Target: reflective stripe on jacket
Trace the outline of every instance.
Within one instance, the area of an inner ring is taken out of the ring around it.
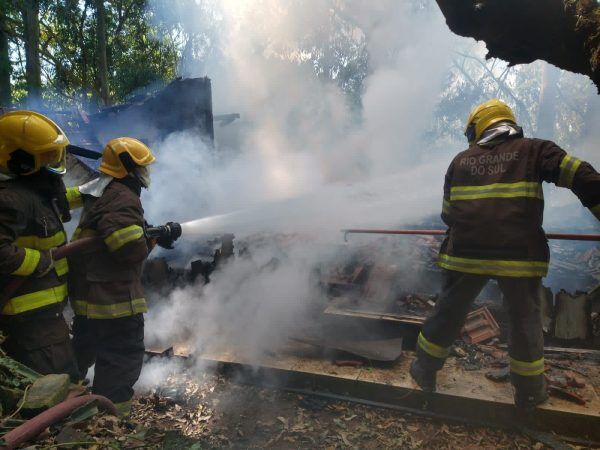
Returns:
[[[106,247],[90,255],[72,257],[69,281],[69,291],[71,304],[76,314],[93,319],[114,319],[147,312],[141,280],[142,265],[148,254],[148,248],[143,228],[144,222],[143,211],[139,197],[127,184],[119,180],[114,180],[106,188],[100,198],[84,195],[82,216],[79,225],[74,234],[73,240],[96,235],[105,241]]]
[[[448,226],[447,236],[440,250],[439,265],[447,270],[486,275],[516,277],[544,277],[548,270],[549,250],[542,225],[544,204],[542,182],[549,182],[571,189],[600,221],[600,176],[591,165],[567,153],[552,142],[543,140],[513,137],[491,146],[474,145],[457,155],[450,165],[446,175],[442,211],[442,218]]]
[[[29,312],[63,302],[67,296],[66,276],[69,269],[66,258],[55,261],[54,269],[41,277],[32,276],[43,258],[49,258],[48,254],[41,253],[66,244],[66,236],[61,222],[52,204],[52,197],[48,192],[40,191],[37,178],[32,177],[19,177],[8,181],[0,182],[0,287],[7,286],[13,276],[21,276],[28,277],[1,311],[1,315],[15,315]]]

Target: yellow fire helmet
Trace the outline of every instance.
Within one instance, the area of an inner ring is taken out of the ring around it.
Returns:
[[[0,115],[0,171],[7,174],[18,175],[30,175],[44,168],[58,174],[64,174],[66,170],[66,148],[69,144],[69,140],[59,126],[46,116],[32,111],[22,110],[16,110]]]
[[[505,103],[498,99],[491,99],[479,105],[472,110],[468,118],[464,134],[467,138],[469,143],[472,144],[478,141],[485,130],[491,126],[501,121],[509,121],[516,124],[516,119],[510,107]]]
[[[116,178],[124,178],[137,167],[145,167],[153,163],[155,159],[150,149],[142,142],[136,139],[128,137],[123,137],[110,140],[107,144],[104,149],[102,160],[99,170],[103,173]]]

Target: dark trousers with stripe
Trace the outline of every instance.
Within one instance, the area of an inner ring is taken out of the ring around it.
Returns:
[[[81,316],[75,316],[73,324],[73,346],[80,372],[81,378],[85,378],[89,368],[95,363],[94,379],[92,389],[93,393],[105,396],[115,403],[125,402],[131,399],[134,392],[133,387],[140,375],[145,351],[144,340],[144,321],[142,313],[131,316],[114,319],[91,319]]]
[[[74,382],[78,379],[78,373],[68,327],[62,313],[62,305],[55,305],[40,311],[35,311],[31,313],[14,316],[0,316],[0,329],[9,336],[2,345],[7,355],[24,364],[42,375],[67,373]]]
[[[446,271],[446,279],[442,293],[436,304],[431,316],[427,319],[423,327],[417,348],[418,361],[423,368],[436,371],[443,367],[445,356],[458,336],[465,322],[472,303],[491,278],[496,279],[504,297],[504,305],[509,317],[509,351],[511,371],[511,379],[517,390],[536,390],[543,384],[543,347],[544,343],[542,326],[540,289],[542,278],[534,277],[521,278],[517,277],[494,277],[450,271]]]

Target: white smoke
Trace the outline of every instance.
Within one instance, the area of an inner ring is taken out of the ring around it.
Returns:
[[[209,285],[190,287],[175,292],[150,313],[147,329],[151,339],[163,342],[189,338],[197,348],[220,340],[235,341],[253,355],[278,346],[301,321],[316,295],[310,273],[316,264],[330,256],[341,241],[340,228],[364,226],[382,227],[415,224],[440,212],[444,172],[452,157],[465,146],[463,142],[453,142],[444,150],[428,148],[422,135],[432,119],[455,48],[479,56],[482,46],[451,34],[434,2],[383,0],[372,2],[353,0],[229,0],[201,2],[153,0],[153,10],[164,16],[154,19],[176,18],[185,32],[198,37],[208,29],[215,48],[194,65],[186,61],[185,76],[208,76],[212,79],[214,112],[239,112],[242,119],[224,128],[216,128],[217,149],[209,149],[195,136],[180,132],[152,145],[159,157],[153,173],[153,186],[143,199],[147,217],[155,223],[168,220],[193,221],[183,229],[190,240],[201,240],[204,234],[235,233],[238,239],[263,233],[302,233],[288,245],[264,245],[252,247],[253,260],[237,259],[217,272]],[[368,70],[360,100],[362,108],[353,107],[334,79],[316,77],[309,58],[334,39],[333,11],[351,25],[345,37],[354,46],[364,45],[368,55]],[[281,254],[281,264],[263,269],[272,254]],[[237,142],[239,148],[227,148],[230,142]],[[177,245],[186,247],[185,239]]]
[[[208,75],[212,79],[215,110],[241,112],[242,122],[228,126],[242,134],[239,152],[208,151],[193,135],[175,134],[155,146],[160,157],[155,169],[155,184],[145,200],[148,215],[155,220],[188,219],[235,211],[264,203],[313,195],[327,197],[321,190],[361,182],[363,186],[383,176],[397,177],[397,198],[437,190],[435,208],[439,208],[442,178],[438,171],[448,163],[455,149],[449,149],[445,158],[432,160],[431,150],[423,147],[422,133],[431,120],[442,86],[453,44],[459,40],[446,27],[438,9],[415,10],[414,2],[379,1],[375,6],[355,1],[333,2],[326,0],[284,2],[276,0],[201,2],[197,9],[184,9],[190,2],[169,2],[175,11],[187,11],[183,24],[189,33],[201,33],[207,8],[216,8],[221,14],[221,29],[216,40],[223,44],[216,60],[204,61],[199,70],[210,67],[213,72],[190,72],[192,76]],[[309,51],[301,46],[308,37],[320,36],[325,46],[335,31],[331,22],[332,8],[340,8],[349,23],[354,23],[357,43],[364,37],[369,56],[369,74],[365,81],[360,118],[349,106],[348,101],[336,83],[316,78],[312,67],[301,63]],[[340,208],[340,195],[329,201],[329,210],[314,217],[317,222],[329,221],[347,207],[355,210],[343,215],[360,220],[364,215],[352,199]],[[409,176],[420,170],[424,176],[431,164],[440,165],[426,178]],[[393,222],[403,222],[402,214],[391,210],[386,213]],[[217,144],[228,130],[216,128]],[[163,2],[156,0],[157,9],[164,12]],[[196,22],[189,19],[194,10],[199,16]],[[424,204],[427,215],[434,208]],[[372,195],[379,194],[374,186]]]
[[[178,133],[153,146],[159,156],[153,171],[153,186],[143,199],[147,217],[154,221],[201,219],[183,228],[189,239],[178,244],[185,247],[190,240],[202,240],[200,233],[234,233],[238,239],[270,233],[301,233],[281,242],[250,238],[252,259],[236,259],[214,274],[209,285],[182,288],[153,306],[147,326],[149,340],[165,343],[188,340],[194,348],[204,348],[215,342],[233,342],[244,348],[245,355],[258,355],[285,345],[285,337],[301,327],[312,305],[320,298],[311,274],[318,262],[329,259],[343,243],[340,228],[363,226],[382,227],[416,223],[439,212],[444,171],[457,148],[435,158],[423,144],[422,134],[432,119],[450,57],[450,49],[458,39],[448,31],[437,8],[415,9],[412,2],[382,1],[374,5],[354,1],[334,2],[354,28],[356,46],[364,39],[369,56],[369,74],[365,80],[359,115],[335,82],[316,78],[312,67],[304,63],[311,49],[301,48],[305,39],[317,36],[325,46],[332,37],[332,2],[324,0],[282,2],[274,0],[238,1],[228,0],[212,5],[220,11],[219,51],[188,75],[211,77],[215,111],[240,112],[242,119],[225,129],[216,128],[217,150],[209,149],[191,134]],[[239,149],[224,149],[220,142],[229,142],[227,134],[238,133]],[[274,254],[280,261],[272,266],[267,263]],[[193,27],[195,22],[186,19],[185,26]]]

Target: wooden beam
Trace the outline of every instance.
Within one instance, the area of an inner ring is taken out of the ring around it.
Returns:
[[[551,398],[543,405],[532,411],[524,412],[514,408],[510,383],[495,383],[485,377],[485,370],[466,371],[457,365],[452,358],[438,376],[438,392],[429,395],[418,389],[408,374],[408,367],[412,358],[407,357],[390,366],[382,367],[339,367],[316,357],[290,355],[286,354],[266,355],[257,360],[249,358],[246,351],[230,349],[207,349],[195,355],[196,362],[216,367],[225,373],[234,373],[245,382],[285,389],[303,389],[317,394],[325,392],[417,411],[428,411],[441,416],[488,426],[493,425],[505,428],[525,427],[588,440],[600,441],[600,398],[594,388],[594,383],[590,382],[581,391],[588,402],[584,407],[559,399]]]

